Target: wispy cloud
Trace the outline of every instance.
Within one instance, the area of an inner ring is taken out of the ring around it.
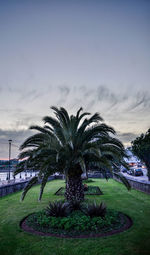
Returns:
[[[125,145],[129,146],[131,142],[132,141],[136,139],[136,137],[140,136],[138,135],[140,134],[130,133],[132,132],[127,133],[129,132],[125,133],[117,132],[117,138],[122,141]]]
[[[0,158],[6,158],[8,155],[8,140],[11,139],[12,139],[12,148],[11,152],[12,157],[16,157],[17,156],[19,152],[19,148],[22,142],[27,138],[33,134],[34,133],[30,130],[4,130],[0,129]]]
[[[44,87],[41,94],[39,88],[33,89],[29,89],[24,92],[23,89],[16,90],[15,98],[10,97],[10,102],[7,103],[7,108],[5,102],[0,108],[1,117],[0,128],[0,141],[3,142],[8,140],[10,136],[19,143],[23,142],[24,138],[29,132],[21,130],[26,130],[31,124],[38,124],[42,125],[42,117],[48,114],[52,114],[52,111],[48,108],[53,105],[66,107],[70,113],[74,113],[82,106],[84,110],[92,113],[99,112],[106,123],[114,127],[118,131],[123,133],[119,133],[119,137],[124,143],[128,143],[135,138],[135,136],[141,132],[145,132],[148,128],[148,118],[150,114],[150,93],[147,91],[140,91],[129,90],[126,92],[109,89],[109,86],[104,85],[100,85],[92,87],[86,86],[70,86],[65,84],[55,86],[53,85],[48,85]],[[20,103],[16,103],[16,93],[18,96]]]
[[[60,99],[61,97],[62,102],[69,103],[77,107],[79,100],[87,109],[87,107],[91,107],[93,109],[100,106],[102,109],[112,111],[117,111],[117,113],[120,109],[122,112],[134,110],[139,109],[139,107],[141,107],[140,109],[147,109],[150,105],[150,93],[147,91],[133,91],[129,90],[126,92],[122,92],[121,90],[117,91],[113,91],[113,90],[108,87],[110,86],[104,85],[94,86],[94,88],[92,88],[87,86],[83,86],[77,87],[79,86],[70,87],[66,85],[59,87],[58,99],[59,98],[58,102],[61,102]]]
[[[140,110],[144,109],[148,107],[150,107],[150,95],[148,91],[139,91],[137,92],[136,92],[134,97],[133,98],[131,105],[129,106],[129,110],[134,111],[132,110],[137,110],[137,107],[139,111]]]

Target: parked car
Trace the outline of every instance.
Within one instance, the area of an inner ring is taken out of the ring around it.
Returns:
[[[143,176],[143,172],[141,168],[137,168],[139,169],[131,169],[128,171],[126,172],[130,175],[135,176]]]
[[[139,163],[138,162],[137,167],[141,168],[143,166],[141,165],[143,164]]]
[[[143,172],[141,168],[137,168],[139,169],[135,169],[134,175],[137,176],[143,176]]]

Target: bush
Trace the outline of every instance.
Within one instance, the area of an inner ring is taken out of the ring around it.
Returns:
[[[84,210],[84,213],[89,216],[92,217],[99,217],[99,216],[103,218],[105,217],[106,211],[106,206],[103,202],[99,204],[98,204],[94,201],[93,203],[89,204],[87,204]]]
[[[74,211],[78,210],[82,210],[83,208],[83,203],[82,205],[81,201],[77,200],[72,200],[69,202],[69,206],[71,210],[71,212]]]
[[[94,232],[96,233],[107,230],[112,228],[112,226],[118,227],[120,224],[120,217],[118,212],[115,212],[109,209],[105,217],[106,218],[98,217],[91,217],[78,210],[72,212],[69,216],[65,217],[59,217],[47,216],[45,212],[43,211],[29,216],[27,220],[29,226],[31,226],[35,229],[39,230],[39,231],[59,233],[73,233],[80,234],[86,232]]]
[[[47,216],[45,211],[40,211],[42,212],[38,212],[29,216],[28,219],[28,223],[34,226],[37,226],[35,225],[42,227],[48,227],[50,224],[50,218],[48,217]]]
[[[64,203],[63,201],[58,201],[54,202],[50,202],[48,207],[46,209],[46,213],[48,216],[59,217],[64,217],[68,216],[71,211],[70,207],[68,203]]]

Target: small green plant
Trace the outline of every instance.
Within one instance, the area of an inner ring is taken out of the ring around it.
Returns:
[[[91,217],[100,217],[104,218],[106,213],[106,205],[102,202],[99,204],[98,204],[94,201],[93,203],[87,204],[84,210],[83,211],[85,214]]]
[[[83,208],[83,203],[82,205],[81,201],[77,200],[72,200],[69,202],[69,206],[71,210],[71,212],[74,211],[78,210],[82,210]]]
[[[48,207],[46,209],[46,213],[48,216],[59,217],[64,217],[68,216],[71,211],[70,207],[68,203],[64,203],[63,201],[57,201],[53,202],[50,202]]]
[[[104,218],[100,217],[91,217],[87,215],[85,215],[82,211],[78,210],[74,210],[69,216],[65,217],[59,217],[47,216],[45,212],[45,211],[40,212],[30,215],[27,220],[27,224],[37,230],[46,232],[55,233],[64,233],[68,234],[70,233],[80,235],[81,231],[83,233],[87,233],[91,232],[98,233],[102,231],[107,231],[120,226],[120,218],[119,213],[112,210],[108,210],[105,217]]]

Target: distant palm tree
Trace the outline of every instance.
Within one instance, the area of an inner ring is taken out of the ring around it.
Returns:
[[[81,175],[82,173],[86,174],[88,167],[91,163],[97,165],[102,172],[104,173],[109,170],[114,172],[114,166],[121,164],[127,166],[123,158],[126,154],[122,143],[118,140],[109,134],[116,134],[113,128],[102,123],[102,119],[98,113],[96,113],[89,118],[85,117],[91,113],[86,112],[82,113],[82,107],[77,111],[76,115],[69,116],[67,111],[62,107],[59,109],[55,106],[51,107],[54,111],[56,118],[49,116],[44,117],[43,119],[45,123],[44,127],[36,126],[31,126],[30,129],[33,129],[39,132],[30,137],[22,144],[20,148],[22,151],[19,156],[20,162],[15,173],[16,174],[26,169],[35,169],[39,170],[38,176],[33,177],[23,191],[22,198],[23,199],[30,188],[41,179],[41,186],[39,200],[42,198],[43,190],[50,175],[56,172],[64,173],[66,178],[66,189],[65,196],[67,200],[73,200],[75,199],[81,201],[84,199],[84,193]],[[128,185],[128,184],[123,177],[123,182]]]

